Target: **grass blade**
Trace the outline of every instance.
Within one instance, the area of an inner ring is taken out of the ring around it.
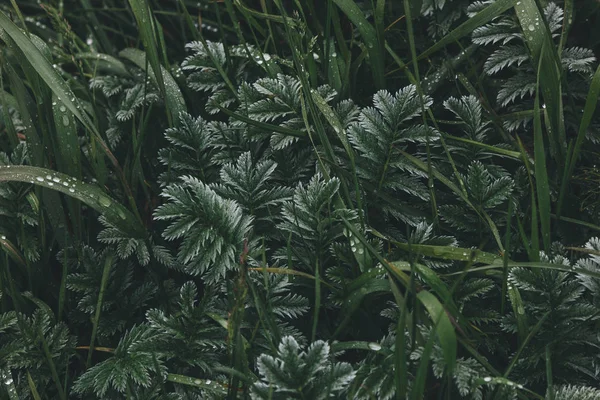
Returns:
[[[379,43],[377,33],[374,27],[368,22],[363,13],[358,6],[353,0],[332,0],[347,16],[357,28],[365,43],[371,63],[373,77],[376,89],[381,89],[385,88],[385,73],[384,54],[382,43]]]
[[[574,146],[567,158],[567,170],[565,178],[561,183],[560,195],[558,202],[556,214],[560,217],[563,203],[569,183],[577,162],[582,145],[585,139],[586,132],[592,120],[593,115],[596,111],[598,100],[600,96],[600,65],[596,71],[592,79],[583,111],[583,115],[579,126],[577,138]]]
[[[538,67],[538,82],[541,86],[547,113],[550,121],[549,133],[551,153],[557,158],[559,165],[563,164],[566,139],[563,110],[562,109],[561,78],[561,64],[549,30],[546,21],[535,0],[523,0],[516,3],[515,10],[523,31],[524,38],[530,50],[533,65]]]
[[[146,0],[129,0],[130,6],[134,14],[138,27],[140,36],[149,59],[149,63],[155,75],[156,82],[161,93],[166,97],[166,89],[161,68],[159,57],[158,41],[156,37],[154,17],[150,11],[150,7]],[[167,107],[167,115],[169,119],[169,124],[173,127],[173,122],[170,111]]]
[[[420,60],[425,58],[449,44],[453,43],[464,36],[470,35],[475,28],[487,23],[515,5],[518,0],[499,0],[492,3],[474,16],[453,30],[422,53],[417,59]]]
[[[93,325],[88,354],[86,365],[88,369],[91,365],[94,347],[99,323],[104,295],[111,269],[113,265],[113,254],[109,254],[106,258],[105,263],[103,270],[95,312],[92,322]]]
[[[546,251],[550,250],[550,189],[548,180],[547,167],[542,129],[540,113],[539,96],[539,88],[534,101],[534,142],[535,172],[538,206],[540,217],[540,222],[542,237],[542,242]],[[538,86],[541,78],[540,72],[542,59],[540,56],[540,68],[538,68]],[[537,229],[537,226],[532,228]]]
[[[444,307],[436,297],[426,290],[422,290],[416,295],[417,299],[421,302],[428,312],[435,324],[435,331],[442,349],[447,369],[447,373],[453,371],[456,361],[457,343],[456,334],[453,326]]]
[[[108,221],[114,224],[124,231],[129,233],[135,237],[143,237],[145,234],[145,230],[137,221],[130,211],[106,194],[97,186],[85,183],[67,175],[54,171],[38,167],[24,166],[4,166],[0,168],[0,182],[5,181],[16,181],[29,183],[61,192],[69,196],[79,200],[98,211],[106,217]]]
[[[161,79],[164,83],[164,99],[167,110],[170,113],[172,124],[178,125],[180,120],[179,116],[181,112],[187,112],[185,101],[181,92],[177,84],[169,72],[159,64]],[[146,68],[146,55],[142,50],[131,48],[122,50],[118,55],[132,62],[142,69],[142,70]],[[150,79],[158,85],[160,83],[156,73],[153,70],[148,72]]]

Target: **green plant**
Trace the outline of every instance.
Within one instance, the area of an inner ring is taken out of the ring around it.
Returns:
[[[153,0],[91,2],[23,1],[0,5],[0,389],[1,399],[162,399],[331,398],[597,399],[599,368],[597,328],[600,283],[597,201],[592,197],[600,121],[595,109],[600,88],[599,42],[588,34],[600,17],[598,2],[474,1],[259,1],[245,0],[160,2]]]

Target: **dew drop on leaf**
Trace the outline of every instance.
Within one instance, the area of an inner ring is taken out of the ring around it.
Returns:
[[[103,206],[105,207],[109,207],[111,205],[111,201],[108,197],[100,195],[98,198],[99,203]]]

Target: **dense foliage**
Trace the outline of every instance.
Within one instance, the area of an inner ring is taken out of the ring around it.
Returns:
[[[600,174],[599,51],[600,4],[596,0],[568,1],[523,0],[321,1],[113,1],[10,1],[0,7],[0,399],[25,399],[497,399],[600,400]]]

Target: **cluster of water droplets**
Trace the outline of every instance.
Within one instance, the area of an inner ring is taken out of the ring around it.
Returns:
[[[256,62],[260,65],[271,60],[271,55],[265,53],[261,55],[257,55],[255,58]]]
[[[349,240],[351,247],[352,252],[356,254],[362,255],[364,252],[363,246],[360,242],[349,230],[345,229],[344,231],[344,235],[349,238]]]
[[[44,183],[50,187],[52,187],[56,184],[57,185],[61,185],[67,188],[70,193],[75,193],[77,185],[76,184],[76,178],[68,178],[72,181],[70,182],[66,179],[61,180],[58,176],[53,176],[49,174],[45,176],[38,176],[34,179],[40,183]],[[31,183],[35,183],[32,180]]]
[[[18,398],[18,394],[14,385],[14,382],[10,372],[10,370],[3,370],[1,376],[2,374],[2,381],[5,386],[10,398]]]

